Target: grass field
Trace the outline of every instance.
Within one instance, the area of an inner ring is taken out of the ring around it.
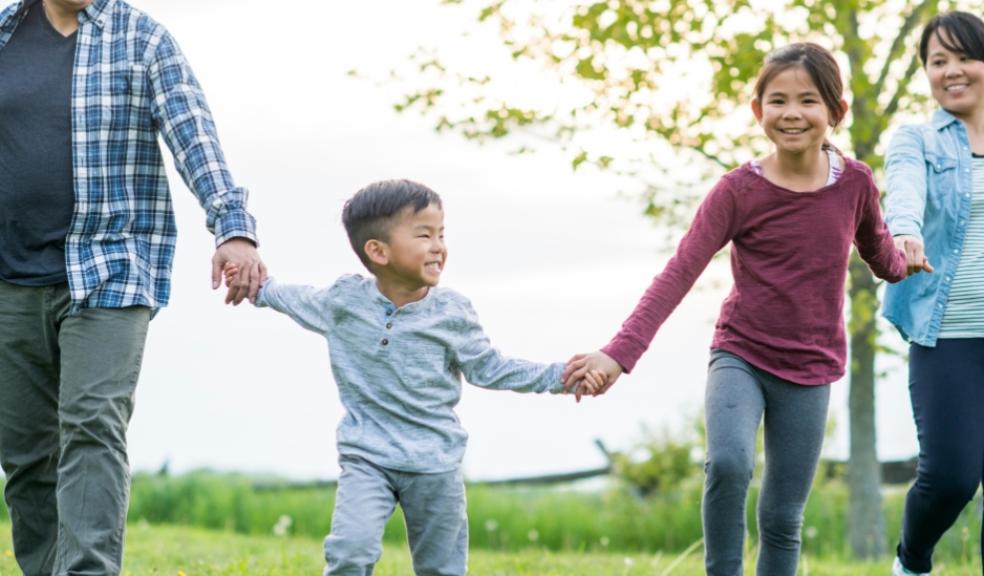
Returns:
[[[320,574],[323,567],[321,540],[307,537],[252,536],[182,527],[153,526],[146,523],[137,523],[129,526],[125,574],[135,576],[153,575],[170,576],[308,576]],[[703,573],[700,546],[696,545],[688,552],[673,554],[644,554],[556,552],[532,549],[512,553],[476,550],[471,553],[470,575],[481,576],[696,576]],[[852,563],[828,559],[822,561],[806,556],[801,562],[799,573],[804,576],[885,576],[888,572],[888,560],[877,563]],[[375,573],[379,576],[409,576],[412,572],[407,547],[388,544]],[[0,576],[20,575],[10,548],[10,526],[0,522]],[[982,570],[977,563],[962,565],[937,565],[933,576],[979,576]],[[751,551],[746,563],[746,576],[753,575],[754,556]]]

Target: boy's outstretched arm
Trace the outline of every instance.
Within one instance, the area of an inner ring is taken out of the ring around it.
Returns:
[[[547,364],[507,357],[494,348],[479,322],[478,317],[470,303],[462,297],[457,303],[459,307],[455,313],[457,317],[454,329],[455,341],[451,350],[452,358],[451,367],[460,371],[469,383],[484,388],[522,392],[545,393],[565,393],[562,379],[563,363]]]
[[[615,382],[624,371],[620,364],[600,350],[586,354],[576,354],[568,362],[564,370],[563,377],[565,391],[570,391],[572,387],[592,374],[604,374],[604,382],[594,388],[591,393],[594,396],[604,394]],[[575,391],[578,399],[583,392]]]
[[[333,299],[333,287],[327,288],[316,288],[311,286],[280,284],[270,276],[261,287],[254,304],[258,307],[270,307],[289,316],[305,329],[324,335],[330,331],[332,322],[330,310]],[[235,274],[234,270],[223,269],[226,276]]]

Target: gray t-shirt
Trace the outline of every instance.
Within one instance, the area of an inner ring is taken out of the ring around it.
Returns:
[[[65,38],[49,23],[40,2],[30,9],[0,54],[0,200],[0,280],[22,285],[36,286],[56,284],[67,281],[65,261],[65,239],[72,217],[74,205],[71,104],[73,69],[77,32]]]
[[[375,278],[350,275],[340,277],[330,288],[282,285],[270,278],[262,287],[256,305],[271,307],[288,315],[305,328],[323,335],[327,339],[334,378],[346,413],[337,429],[338,453],[360,457],[385,468],[418,473],[435,473],[453,470],[460,465],[468,438],[453,409],[460,399],[462,374],[469,383],[486,388],[522,392],[563,392],[563,363],[543,364],[503,357],[490,343],[469,300],[454,291],[435,287],[421,300],[397,308],[377,289]]]

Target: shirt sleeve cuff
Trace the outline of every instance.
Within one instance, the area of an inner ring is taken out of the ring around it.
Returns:
[[[240,237],[252,241],[258,248],[259,244],[255,231],[255,219],[244,209],[228,211],[217,218],[214,231],[216,244],[217,247],[230,239]]]

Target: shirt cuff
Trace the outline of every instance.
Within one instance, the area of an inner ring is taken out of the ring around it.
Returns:
[[[223,214],[217,218],[214,230],[216,247],[233,238],[244,238],[250,240],[258,247],[259,245],[255,231],[256,227],[254,218],[245,209],[231,210]]]

